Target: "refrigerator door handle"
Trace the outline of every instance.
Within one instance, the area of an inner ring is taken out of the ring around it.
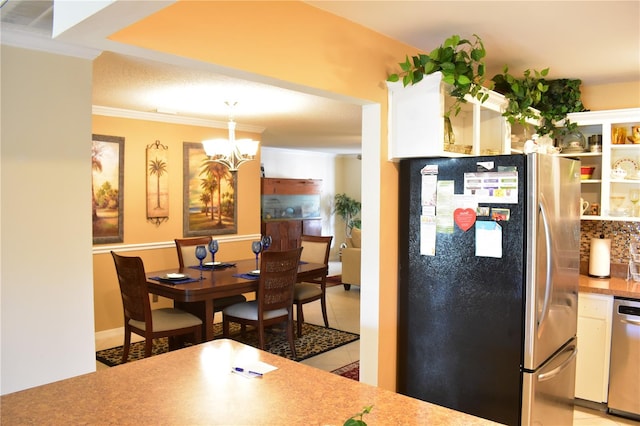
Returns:
[[[551,232],[545,207],[541,201],[539,207],[540,213],[542,220],[544,231],[546,247],[546,278],[544,300],[540,316],[538,320],[538,326],[540,327],[544,321],[549,307],[549,302],[552,290],[552,261],[551,250],[552,246],[551,237]]]
[[[552,379],[562,372],[571,362],[577,355],[577,345],[573,345],[566,349],[572,351],[571,355],[565,360],[562,364],[548,372],[538,374],[538,381],[540,382]]]

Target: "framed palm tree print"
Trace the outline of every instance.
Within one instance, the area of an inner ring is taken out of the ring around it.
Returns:
[[[153,222],[158,226],[169,218],[169,190],[168,147],[157,140],[152,144],[147,146],[146,151],[146,184],[147,220]]]
[[[236,173],[232,172],[224,165],[216,162],[210,161],[200,143],[185,142],[183,146],[183,180],[184,190],[183,213],[183,232],[185,237],[209,235],[230,234],[237,234],[237,213],[236,209],[237,191]]]
[[[100,135],[94,134],[92,138],[92,222],[93,244],[116,243],[123,242],[123,229],[124,145],[124,137]]]

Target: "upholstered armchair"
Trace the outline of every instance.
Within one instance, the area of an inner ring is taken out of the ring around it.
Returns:
[[[347,247],[342,249],[341,255],[342,267],[342,280],[345,290],[349,290],[351,285],[361,285],[360,279],[361,269],[361,230],[354,227],[351,231],[351,237],[347,238],[346,241]]]

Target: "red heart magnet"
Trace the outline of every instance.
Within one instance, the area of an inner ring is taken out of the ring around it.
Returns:
[[[454,209],[454,220],[457,225],[461,229],[465,232],[473,226],[476,220],[476,214],[475,210],[468,208],[464,209],[460,208]]]

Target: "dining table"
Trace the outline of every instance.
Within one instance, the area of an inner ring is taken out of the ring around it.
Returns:
[[[256,259],[245,259],[223,262],[210,268],[204,264],[202,268],[198,265],[190,265],[162,270],[146,272],[146,280],[149,293],[174,300],[174,307],[190,312],[202,319],[204,340],[209,341],[214,340],[214,327],[213,323],[215,300],[221,298],[249,293],[257,291],[259,278],[259,274],[255,273],[257,264]],[[328,273],[328,265],[308,262],[300,262],[297,275],[297,282],[308,281],[322,276]],[[178,279],[182,275],[188,275],[187,279]]]

